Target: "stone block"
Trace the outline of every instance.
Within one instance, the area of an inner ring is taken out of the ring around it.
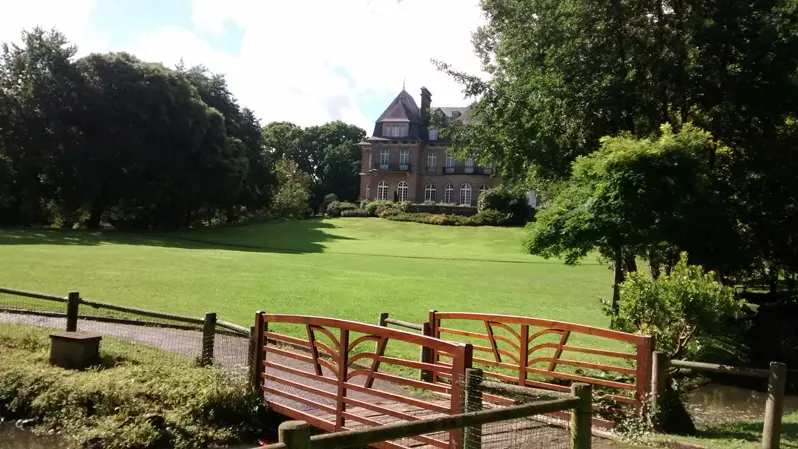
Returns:
[[[51,341],[50,364],[68,369],[84,369],[99,364],[100,360],[99,353],[99,344],[101,339],[100,335],[82,332],[58,332],[50,335]]]

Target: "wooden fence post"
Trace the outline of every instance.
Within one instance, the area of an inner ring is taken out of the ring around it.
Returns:
[[[216,317],[216,313],[209,313],[211,312],[205,314],[202,338],[202,346],[201,363],[203,366],[212,365],[214,360],[214,352],[215,330],[217,318]]]
[[[433,363],[432,358],[432,354],[431,349],[425,346],[421,346],[420,351],[420,362],[425,363]],[[433,382],[434,380],[433,376],[434,372],[429,370],[425,370],[421,369],[420,372],[420,380],[427,382]],[[431,327],[429,322],[423,322],[422,325],[422,335],[427,336],[432,336],[432,332]]]
[[[775,362],[770,362],[770,374],[768,378],[768,394],[766,403],[764,423],[762,445],[762,449],[778,449],[780,442],[780,430],[782,418],[787,369],[785,363]]]
[[[389,316],[389,313],[385,312],[381,312],[379,316],[378,325],[382,327],[387,327],[387,325],[386,321]]]
[[[279,442],[285,444],[288,449],[310,449],[311,445],[311,430],[309,424],[303,421],[292,420],[281,423],[278,428],[278,432]]]
[[[256,348],[255,341],[255,327],[250,325],[249,332],[249,336],[248,353],[247,364],[249,377],[250,381],[248,382],[250,387],[254,389],[254,385],[252,384],[252,380],[254,377],[254,371],[256,366],[255,357],[255,352]]]
[[[655,340],[653,336],[643,336],[641,340],[636,347],[636,377],[635,382],[636,390],[637,410],[640,416],[644,416],[646,402],[651,393],[652,381],[652,374],[653,354],[655,346]]]
[[[464,400],[465,404],[465,412],[473,412],[482,410],[483,408],[481,385],[483,378],[483,370],[476,368],[466,368]],[[467,427],[464,430],[463,449],[477,449],[481,448],[482,432],[482,425]]]
[[[582,383],[575,383],[571,385],[571,394],[578,397],[582,400],[581,404],[571,411],[570,429],[571,449],[591,449],[592,427],[592,389],[590,384]]]
[[[667,388],[668,380],[667,373],[669,362],[667,354],[656,350],[653,354],[652,365],[651,394],[651,410],[657,427],[661,422],[665,396]]]
[[[250,343],[254,347],[253,354],[253,365],[251,381],[251,385],[254,391],[261,391],[262,383],[261,378],[261,374],[264,368],[263,365],[263,346],[266,342],[265,333],[268,331],[267,326],[263,319],[263,312],[259,310],[256,314],[256,319]]]
[[[68,296],[67,309],[66,332],[73,332],[77,331],[77,322],[79,314],[80,295],[79,292],[69,292]]]

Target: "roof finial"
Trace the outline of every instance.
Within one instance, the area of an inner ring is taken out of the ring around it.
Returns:
[[[406,85],[406,77],[404,77],[403,80],[403,89],[402,89],[403,91],[407,89],[405,89]]]

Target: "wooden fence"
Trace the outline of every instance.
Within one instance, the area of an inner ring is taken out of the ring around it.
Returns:
[[[63,304],[64,312],[37,309],[36,307],[8,307],[0,306],[0,312],[6,313],[61,318],[66,320],[65,331],[70,332],[78,331],[79,320],[141,326],[158,327],[182,330],[195,330],[201,328],[202,348],[200,359],[203,364],[212,364],[214,360],[214,350],[215,338],[217,334],[246,338],[251,338],[250,331],[244,327],[225,321],[217,319],[216,313],[210,312],[205,314],[203,318],[172,314],[113,304],[82,298],[79,292],[69,292],[67,296],[63,296],[0,287],[1,294]],[[101,310],[123,313],[137,317],[133,318],[100,315],[92,312]]]
[[[531,417],[549,413],[570,411],[570,448],[575,449],[591,449],[592,402],[591,385],[576,382],[570,389],[571,396],[561,399],[510,407],[485,410],[478,409],[455,415],[370,428],[313,436],[308,423],[300,421],[291,421],[281,424],[279,431],[280,442],[266,447],[268,449],[341,449],[374,445],[382,446],[387,441],[458,429],[462,430],[466,436],[462,447],[470,449],[482,448],[482,427],[486,424]],[[460,449],[460,446],[451,445],[452,449]]]
[[[772,362],[769,369],[762,369],[739,367],[682,360],[670,360],[663,352],[655,351],[653,357],[652,398],[652,409],[657,416],[661,413],[663,397],[667,388],[669,367],[752,377],[764,378],[768,380],[768,394],[765,407],[762,441],[762,449],[778,449],[780,445],[781,422],[782,420],[787,371],[786,365],[779,362]]]
[[[254,383],[266,394],[268,406],[273,410],[294,419],[301,419],[323,430],[332,431],[348,430],[352,426],[379,426],[384,416],[392,420],[415,421],[419,415],[452,415],[463,411],[463,385],[466,369],[471,367],[472,345],[447,342],[427,336],[350,321],[323,317],[257,313],[255,327],[256,345]],[[428,348],[449,357],[452,362],[446,366],[403,359],[386,353],[387,345],[394,343]],[[424,382],[398,373],[406,372],[410,370],[429,370],[453,382]],[[403,394],[403,389],[394,387],[415,387],[438,400],[425,399]],[[417,440],[434,447],[449,447],[449,442],[438,438],[418,436]],[[303,363],[309,370],[299,368],[283,363],[287,358]],[[463,438],[456,429],[449,433],[450,440],[457,442]],[[293,327],[295,332],[280,333],[276,326],[286,329]],[[313,410],[307,412],[292,404],[300,404]],[[365,412],[375,412],[377,416],[366,416]],[[305,333],[307,338],[294,337]]]

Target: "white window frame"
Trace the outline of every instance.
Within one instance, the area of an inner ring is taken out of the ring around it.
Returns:
[[[474,165],[475,163],[473,158],[466,158],[465,163],[465,167],[464,172],[467,173],[473,173],[474,171]]]
[[[404,181],[400,181],[397,186],[397,193],[399,202],[403,201],[407,201],[408,199],[408,183]]]
[[[460,186],[460,205],[466,205],[470,206],[472,201],[472,188],[469,183],[465,183]]]
[[[385,181],[381,181],[378,183],[377,192],[377,200],[387,200],[388,198],[388,183]]]
[[[450,183],[446,185],[445,189],[444,202],[447,204],[451,204],[452,202],[453,191],[453,187]]]
[[[435,151],[430,151],[428,154],[427,163],[427,167],[430,168],[436,168],[437,164],[437,152]]]
[[[388,149],[382,149],[380,153],[380,161],[379,165],[381,170],[387,170],[390,158],[390,154]]]
[[[448,167],[454,167],[455,165],[455,160],[453,156],[447,152],[446,155],[445,166]]]
[[[479,193],[480,195],[484,192],[490,189],[490,187],[486,185],[483,184],[479,189]]]
[[[408,149],[403,149],[401,150],[400,151],[400,169],[403,170],[407,170],[409,167],[409,162],[410,150]]]
[[[438,140],[438,133],[439,133],[438,129],[434,128],[431,128],[429,131],[429,140]]]
[[[430,201],[435,202],[436,200],[436,187],[432,184],[428,184],[425,188],[425,201]]]

